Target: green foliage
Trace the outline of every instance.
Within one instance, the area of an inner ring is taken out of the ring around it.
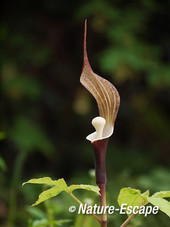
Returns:
[[[7,166],[3,158],[0,156],[0,169],[1,169],[5,172],[7,170]]]
[[[149,196],[149,191],[147,191],[142,194],[141,195],[141,191],[139,190],[134,189],[130,188],[123,188],[123,190],[122,188],[118,197],[118,202],[120,206],[124,203],[127,204],[127,208],[129,206],[135,207],[136,206],[140,207],[141,205],[145,205],[147,202],[147,196]]]
[[[158,206],[160,210],[166,214],[170,217],[170,202],[162,198],[169,197],[170,197],[170,191],[164,191],[158,192],[151,196],[149,196],[149,192],[148,190],[142,194],[140,190],[129,188],[124,188],[122,189],[121,190],[118,198],[118,202],[120,206],[125,203],[127,206],[131,206],[133,207],[138,206],[138,207],[146,205],[148,203],[150,203],[155,206]]]
[[[56,226],[54,227],[61,226],[65,226],[66,223],[70,223],[72,221],[68,219],[67,219],[55,221],[49,221],[46,219],[42,219],[40,220],[36,220],[31,223],[30,223],[28,227],[41,227]]]
[[[100,227],[100,223],[96,222],[96,220],[90,215],[86,215],[81,214],[77,215],[77,216],[75,220],[74,227],[81,227],[79,226],[84,227],[91,227],[95,226],[96,227]]]
[[[99,187],[97,186],[89,185],[85,185],[82,184],[78,185],[72,185],[68,187],[69,191],[71,192],[77,189],[82,189],[94,192],[98,194],[99,195],[100,195],[99,191]]]
[[[170,197],[170,191],[161,191],[156,193],[152,196],[154,197],[163,198]]]
[[[44,134],[42,130],[41,130],[34,124],[25,118],[21,117],[17,119],[16,120],[14,127],[10,130],[9,135],[10,137],[15,143],[18,147],[20,151],[27,152],[29,152],[33,150],[34,149],[38,149],[45,153],[43,154],[48,154],[52,152],[54,149],[53,145],[52,144],[45,134]]]
[[[46,217],[46,213],[38,207],[30,207],[30,206],[26,208],[26,211],[33,217],[37,220],[40,219],[38,220],[42,219],[45,219]]]
[[[170,217],[170,202],[167,201],[167,200],[160,198],[159,198],[152,196],[153,197],[149,197],[148,200],[150,203],[154,205],[160,207],[158,208]]]
[[[137,180],[138,187],[144,189],[142,190],[146,190],[148,187],[150,190],[150,191],[154,192],[156,191],[169,190],[170,180],[170,174],[169,170],[162,167],[158,167],[156,168],[151,170],[149,173],[140,175]]]
[[[159,17],[159,6],[156,2],[150,1],[148,5],[145,1],[139,0],[140,7],[130,2],[124,5],[120,0],[113,3],[102,0],[98,1],[94,0],[90,2],[88,1],[81,6],[77,15],[78,18],[87,18],[92,17],[92,27],[98,32],[102,33],[108,44],[104,49],[99,56],[99,65],[103,72],[111,75],[120,84],[130,80],[138,79],[141,71],[149,87],[170,87],[170,82],[169,77],[170,67],[167,61],[164,61],[162,54],[162,48],[166,53],[166,50],[160,45],[159,40],[166,42],[167,37],[161,33],[157,39],[158,43],[156,46],[156,42],[150,43],[150,37],[147,37],[149,28],[154,40],[154,29],[151,28],[152,18],[157,13]],[[159,5],[164,9],[165,5],[164,3]]]
[[[63,188],[63,190],[67,189],[67,186],[65,181],[63,180],[65,179],[53,180],[49,177],[42,177],[44,178],[32,179],[22,184],[24,185],[28,183],[35,184],[45,184],[58,186],[62,188]]]
[[[40,86],[39,82],[32,78],[26,77],[18,76],[16,77],[12,77],[5,81],[4,80],[3,86],[4,92],[12,97],[17,99],[21,97],[26,97],[30,99],[35,100],[39,97],[42,91],[41,84]]]
[[[162,192],[158,192],[153,195],[152,196],[147,198],[150,203],[154,205],[159,207],[159,209],[165,213],[170,217],[170,202],[169,202],[166,200],[162,198],[166,198],[169,197],[170,199],[170,191],[160,191]]]
[[[63,178],[58,180],[53,180],[49,177],[43,177],[45,178],[33,179],[32,179],[24,183],[23,184],[23,185],[28,183],[35,184],[44,184],[51,185],[55,186],[45,191],[40,194],[38,200],[31,206],[35,206],[41,203],[42,202],[47,200],[58,195],[60,193],[64,191],[68,193],[69,195],[73,191],[77,189],[82,189],[91,191],[96,193],[99,194],[99,189],[97,186],[87,185],[72,185],[68,187],[64,179]]]
[[[6,138],[6,136],[5,132],[0,132],[0,140],[2,140]]]

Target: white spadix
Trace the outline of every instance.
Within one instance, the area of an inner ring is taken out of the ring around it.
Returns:
[[[96,135],[97,139],[102,139],[103,134],[103,130],[106,123],[106,120],[102,117],[98,116],[100,117],[96,117],[92,120],[92,124],[96,130]]]
[[[113,134],[114,126],[113,126],[109,124],[108,125],[106,121],[103,117],[99,116],[97,117],[96,117],[92,120],[92,124],[96,130],[94,133],[92,133],[86,137],[86,139],[92,142],[103,139],[110,137]]]

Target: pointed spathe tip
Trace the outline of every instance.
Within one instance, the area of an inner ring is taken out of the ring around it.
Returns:
[[[84,49],[83,54],[83,67],[86,66],[88,66],[91,70],[91,66],[90,66],[87,54],[87,19],[85,19],[84,30],[84,38],[83,51]]]

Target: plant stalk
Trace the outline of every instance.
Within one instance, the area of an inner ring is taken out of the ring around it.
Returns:
[[[106,159],[106,153],[108,141],[108,139],[101,139],[103,140],[98,140],[93,142],[92,145],[94,150],[95,164],[96,179],[96,183],[100,189],[100,205],[101,209],[106,207],[106,192],[105,187],[106,189],[106,165],[105,167]],[[107,227],[107,215],[106,213],[102,213],[102,218],[101,227]]]
[[[127,226],[127,225],[132,219],[136,214],[131,214],[120,227],[124,227]],[[140,208],[142,206],[147,203],[143,203],[145,202],[143,201],[139,208],[138,207],[137,212]]]
[[[74,200],[80,204],[82,204],[84,207],[84,204],[75,196],[70,192],[69,194]],[[93,214],[90,214],[100,223],[102,223],[102,221],[97,215]]]
[[[126,220],[120,227],[124,227],[127,226],[127,225],[135,215],[136,214],[133,214],[129,216]]]
[[[106,191],[105,193],[106,184],[105,183],[103,184],[98,184],[98,186],[100,189],[100,195],[101,193],[100,200],[100,207],[106,207]],[[107,227],[107,214],[106,213],[102,213],[102,218],[101,227]]]

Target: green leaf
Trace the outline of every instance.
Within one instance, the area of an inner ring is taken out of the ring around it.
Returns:
[[[170,197],[170,191],[161,191],[156,193],[151,197],[156,197],[163,198]]]
[[[68,188],[70,192],[71,192],[77,189],[82,189],[91,191],[96,193],[100,195],[99,191],[100,191],[99,187],[97,186],[90,185],[86,185],[80,184],[82,185],[72,185]]]
[[[38,200],[31,206],[35,206],[39,204],[44,201],[56,196],[61,192],[65,190],[61,187],[55,186],[53,187],[52,188],[45,191],[40,194]]]
[[[45,191],[40,194],[38,199],[32,206],[38,205],[40,203],[55,196],[59,194],[60,192],[65,191],[68,193],[69,191],[68,192],[68,187],[64,179],[63,178],[58,180],[53,180],[49,177],[45,177],[37,179],[32,179],[22,184],[24,185],[28,183],[39,184],[46,184],[55,186],[53,187],[52,188]]]
[[[150,193],[150,191],[148,190],[146,191],[140,195],[144,196],[149,197]]]
[[[45,184],[57,186],[61,188],[64,188],[62,189],[68,191],[68,188],[66,183],[64,179],[63,178],[58,180],[53,180],[49,177],[42,177],[44,178],[32,179],[22,184],[22,186],[28,183],[37,184]]]
[[[148,202],[147,200],[147,196],[145,196],[149,194],[149,191],[144,192],[146,193],[141,194],[141,191],[136,189],[128,188],[123,188],[123,190],[122,188],[118,197],[118,201],[120,208],[122,204],[127,204],[127,208],[129,206],[135,207],[133,206],[139,206],[144,205]]]
[[[159,209],[170,217],[170,202],[169,202],[166,200],[162,198],[170,197],[170,191],[161,191],[154,194],[154,195],[148,198],[148,201],[152,204],[159,207]]]
[[[154,196],[148,197],[148,201],[155,206],[158,206],[160,210],[166,214],[170,217],[170,202],[169,202],[166,200],[162,198],[158,198],[153,195]]]
[[[49,177],[42,177],[44,178],[32,179],[22,184],[22,186],[29,183],[34,184],[45,184],[55,186],[45,191],[40,194],[38,200],[31,206],[33,206],[37,205],[46,200],[58,195],[60,192],[64,191],[68,193],[70,193],[75,190],[78,189],[82,189],[92,191],[100,195],[98,186],[86,185],[70,185],[72,186],[68,187],[64,179],[63,178],[58,180],[53,180]]]
[[[126,206],[133,206],[131,207],[145,205],[149,202],[153,205],[159,207],[159,209],[170,217],[170,202],[169,202],[163,198],[168,197],[170,197],[170,191],[161,191],[156,193],[150,197],[149,196],[149,192],[148,190],[145,192],[141,194],[140,190],[133,189],[129,188],[123,188],[120,192],[118,199],[118,202],[120,206],[124,203],[128,205]]]

